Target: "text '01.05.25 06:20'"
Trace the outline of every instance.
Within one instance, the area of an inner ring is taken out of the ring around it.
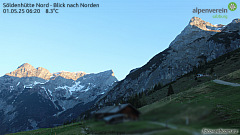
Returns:
[[[3,13],[41,13],[41,10],[39,9],[3,9]]]

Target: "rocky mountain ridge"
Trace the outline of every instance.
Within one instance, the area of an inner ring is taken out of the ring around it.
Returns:
[[[189,24],[191,27],[195,27],[194,26],[202,30],[207,31],[221,32],[221,31],[224,27],[225,25],[220,24],[214,25],[201,19],[202,18],[194,17],[190,20]]]
[[[114,85],[117,80],[112,70],[109,70],[94,74],[88,74],[81,72],[77,73],[61,72],[51,74],[47,69],[41,68],[35,68],[29,64],[25,63],[9,74],[7,74],[0,78],[0,128],[1,130],[0,134],[10,133],[46,127],[52,127],[54,126],[76,118],[82,113],[87,110],[102,96]]]
[[[49,80],[57,77],[60,76],[66,79],[69,79],[76,80],[81,77],[82,77],[88,73],[86,73],[81,71],[79,72],[72,72],[64,71],[53,73],[51,73],[46,69],[42,67],[35,68],[31,65],[28,63],[24,63],[15,70],[9,73],[5,74],[6,75],[16,77],[22,78],[23,77],[36,77],[41,78],[47,80]]]
[[[88,110],[94,105],[97,107],[112,103],[120,99],[127,100],[129,96],[150,89],[156,84],[160,83],[163,85],[173,81],[185,74],[193,70],[193,68],[201,65],[235,49],[240,48],[240,19],[234,19],[229,25],[214,25],[194,16],[183,30],[171,43],[167,49],[153,57],[150,61],[143,66],[132,70],[122,81],[118,82],[114,75],[112,70],[105,71],[97,74],[75,73],[62,72],[52,73],[43,68],[35,68],[28,64],[24,64],[14,71],[7,74],[0,78],[0,120],[0,124],[1,134],[20,131],[28,130],[45,127],[51,127],[57,124],[61,124],[65,121],[75,118],[80,114]]]
[[[117,83],[115,87],[108,92],[105,97],[100,100],[100,105],[104,105],[120,99],[127,100],[128,97],[132,95],[152,88],[156,84],[161,83],[162,85],[166,84],[175,80],[181,76],[193,70],[194,67],[197,67],[222,55],[226,53],[234,50],[240,47],[240,23],[239,19],[234,19],[232,22],[225,26],[220,24],[221,25],[214,25],[203,20],[197,17],[193,17],[189,23],[177,37],[172,41],[167,49],[154,56],[150,61],[143,66],[139,68],[134,69],[127,75],[125,79]]]

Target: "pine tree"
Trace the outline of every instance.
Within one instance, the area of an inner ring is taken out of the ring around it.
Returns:
[[[214,72],[214,68],[212,67],[211,66],[210,73],[211,74]]]
[[[157,86],[157,90],[161,89],[162,88],[161,83],[158,83]]]
[[[168,89],[168,93],[167,96],[169,96],[173,94],[174,94],[173,88],[171,84],[170,84]]]
[[[153,89],[154,91],[157,90],[157,84],[156,84]]]

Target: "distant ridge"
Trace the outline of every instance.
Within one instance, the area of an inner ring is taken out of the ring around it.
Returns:
[[[77,80],[77,79],[86,75],[88,73],[82,72],[84,71],[73,72],[63,71],[52,73],[51,73],[46,69],[42,67],[34,68],[31,64],[27,63],[23,63],[25,64],[20,65],[17,69],[9,73],[8,73],[4,75],[10,76],[22,78],[23,77],[38,77],[47,80],[54,79],[59,76],[64,78],[67,79]],[[114,72],[111,70],[106,71],[104,72],[111,72],[112,76],[114,76]]]

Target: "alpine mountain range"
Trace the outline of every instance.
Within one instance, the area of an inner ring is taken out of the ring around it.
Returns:
[[[0,134],[23,131],[46,127],[52,127],[59,124],[63,124],[63,122],[76,118],[81,114],[92,108],[98,108],[119,100],[125,100],[132,95],[150,89],[156,84],[160,83],[164,85],[173,81],[193,70],[193,68],[219,57],[224,54],[232,51],[240,47],[240,19],[235,19],[230,23],[226,25],[219,24],[214,25],[197,17],[192,17],[188,25],[183,30],[171,43],[168,48],[156,55],[147,63],[141,67],[131,70],[124,80],[118,81],[112,70],[94,74],[88,74],[84,72],[69,72],[63,71],[55,73],[51,73],[46,69],[41,67],[35,68],[27,63],[20,66],[14,71],[6,74],[0,78]]]
[[[107,71],[95,74],[87,74],[84,72],[68,72],[64,71],[55,73],[50,73],[47,69],[40,67],[35,69],[32,65],[25,63],[17,68],[16,70],[7,74],[0,78],[0,128],[1,134],[12,132],[15,132],[29,130],[46,127],[52,127],[56,125],[62,124],[68,120],[78,117],[82,113],[90,108],[95,101],[105,93],[118,81],[111,69]]]

